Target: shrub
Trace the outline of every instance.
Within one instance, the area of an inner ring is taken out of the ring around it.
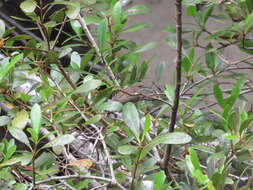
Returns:
[[[175,0],[177,10],[176,17],[176,26],[166,26],[168,44],[176,49],[175,81],[171,84],[167,83],[164,89],[143,87],[143,82],[151,60],[140,60],[140,54],[157,46],[155,42],[139,45],[132,41],[123,39],[122,35],[149,27],[152,23],[143,23],[133,26],[127,25],[129,17],[140,14],[148,14],[151,10],[143,5],[125,5],[130,1],[102,0],[89,0],[79,1],[55,0],[51,2],[25,0],[20,3],[20,8],[27,17],[14,19],[29,22],[40,35],[31,32],[23,26],[21,33],[15,33],[15,27],[8,28],[5,20],[0,20],[0,34],[1,68],[0,72],[1,110],[0,122],[2,139],[0,143],[0,189],[90,189],[94,188],[121,189],[206,189],[210,190],[231,189],[252,189],[252,140],[251,129],[253,117],[251,108],[252,88],[251,72],[252,68],[252,31],[253,3],[249,0],[220,1],[206,0],[187,1]],[[234,51],[241,52],[242,57],[232,61],[225,54],[231,46]],[[163,73],[166,63],[162,62],[156,66],[157,84]],[[223,27],[212,30],[207,26],[212,22],[223,22]],[[184,23],[182,19],[182,11],[192,18],[192,23]],[[186,35],[191,35],[191,41]]]

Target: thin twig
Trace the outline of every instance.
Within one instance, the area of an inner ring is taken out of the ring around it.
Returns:
[[[64,21],[62,23],[60,28],[54,41],[52,45],[52,49],[53,51],[55,47],[59,38],[62,33],[64,27],[67,21],[67,16],[65,16]]]
[[[107,182],[114,185],[118,186],[121,190],[127,190],[126,188],[121,185],[122,184],[116,183],[111,179],[97,176],[85,175],[69,175],[67,176],[56,176],[52,177],[39,181],[36,182],[36,186],[37,185],[50,182],[53,181],[65,180],[70,179],[76,178],[83,179],[90,179],[102,181]]]
[[[112,70],[102,54],[101,53],[99,48],[97,44],[88,27],[85,21],[80,14],[77,17],[78,22],[79,22],[87,36],[87,37],[95,50],[95,51],[103,65],[105,66],[110,77],[113,81],[116,86],[120,87],[120,85]]]
[[[132,190],[134,187],[136,177],[137,173],[138,166],[140,161],[141,154],[143,149],[141,148],[139,151],[138,158],[137,156],[136,162],[134,166],[132,177],[132,179],[130,189]]]
[[[22,49],[25,50],[38,51],[46,53],[48,53],[48,51],[46,50],[41,49],[37,48],[34,48],[22,46],[4,46],[0,47],[0,48],[5,49],[9,49],[18,50]]]
[[[63,75],[66,80],[70,85],[73,89],[76,89],[76,85],[73,83],[71,79],[65,71],[63,67],[60,62],[56,62],[56,64],[58,68],[59,69],[61,74]]]
[[[172,105],[168,102],[167,101],[160,98],[159,97],[155,97],[151,95],[147,95],[143,93],[139,92],[131,93],[123,89],[119,89],[121,90],[119,91],[125,94],[126,94],[131,97],[135,97],[135,99],[134,99],[132,98],[130,98],[125,101],[120,101],[121,103],[125,103],[130,101],[135,102],[135,100],[136,98],[136,100],[139,100],[141,97],[145,99],[146,100],[155,100],[163,103],[166,104],[170,107],[172,107]]]
[[[105,154],[106,154],[109,167],[112,178],[112,182],[113,180],[115,184],[116,182],[117,184],[116,179],[114,171],[111,157],[108,150],[107,146],[105,142],[104,137],[102,133],[98,128],[98,127],[93,124],[90,125],[97,131],[98,135],[99,133],[100,140],[103,146]],[[88,119],[84,113],[79,108],[74,102],[71,98],[69,101],[69,102],[79,113],[82,118],[86,121],[88,120]],[[56,83],[55,82],[57,89],[61,92],[64,97],[68,97],[67,96],[62,90],[60,86]]]
[[[176,19],[177,25],[176,23],[177,43],[177,52],[176,71],[176,87],[174,93],[174,98],[171,116],[171,118],[169,126],[169,132],[173,132],[175,127],[178,109],[179,101],[180,97],[181,81],[181,72],[182,52],[182,4],[182,0],[176,0],[176,9],[177,15]],[[169,163],[172,146],[173,145],[167,145],[166,148],[161,165],[161,167],[164,171],[167,177],[168,181],[171,181],[173,178],[169,169]]]
[[[44,41],[32,32],[23,27],[23,26],[10,17],[8,16],[1,10],[0,13],[0,17],[3,18],[4,21],[10,23],[10,25],[14,26],[19,30],[21,31],[27,35],[31,36],[34,39],[39,42],[43,42]]]

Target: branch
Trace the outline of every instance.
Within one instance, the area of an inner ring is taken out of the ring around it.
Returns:
[[[46,50],[41,49],[37,48],[33,48],[24,46],[4,46],[0,47],[0,48],[5,49],[20,50],[21,49],[25,50],[38,51],[46,53],[48,53],[48,51]]]
[[[110,180],[114,182],[112,183],[117,183],[117,182],[114,171],[113,166],[112,160],[107,146],[105,142],[104,137],[101,131],[101,130],[97,129],[99,128],[93,124],[89,125],[94,128],[97,132],[99,134],[100,140],[103,146],[105,154],[106,154],[107,159],[111,175],[112,179]],[[86,121],[88,120],[88,119],[84,113],[79,108],[74,102],[71,98],[69,101],[69,102],[72,107],[78,111],[81,117]],[[55,84],[58,89],[62,94],[64,97],[68,97],[67,96],[63,91],[59,85],[53,80],[51,79]]]
[[[61,176],[51,177],[44,180],[38,181],[36,182],[36,186],[37,185],[53,181],[65,180],[75,178],[89,179],[98,180],[110,183],[117,186],[122,190],[126,190],[126,188],[125,188],[120,184],[116,182],[111,179],[97,176],[85,175],[71,175],[67,176]]]
[[[174,93],[174,100],[172,108],[171,119],[169,126],[169,132],[173,132],[175,128],[176,121],[178,109],[179,101],[180,97],[181,81],[181,72],[182,52],[182,4],[182,0],[176,0],[177,18],[176,16],[177,25],[176,23],[177,43],[177,51],[176,70],[176,87]],[[168,166],[172,147],[172,145],[167,145],[166,148],[161,164],[161,168],[164,170],[167,177],[168,181],[171,181],[173,178],[169,170]]]
[[[120,85],[115,76],[109,65],[102,54],[101,53],[99,48],[97,44],[88,27],[85,21],[81,16],[80,13],[77,17],[78,22],[79,22],[87,36],[90,42],[95,50],[96,53],[100,59],[100,60],[104,66],[105,66],[110,77],[113,81],[117,87],[120,87]]]

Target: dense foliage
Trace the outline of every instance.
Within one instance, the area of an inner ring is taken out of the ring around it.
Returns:
[[[141,59],[141,53],[156,47],[156,43],[140,44],[122,38],[123,35],[152,26],[152,23],[142,23],[132,26],[128,22],[129,18],[139,14],[148,14],[151,10],[143,5],[129,5],[129,0],[55,0],[46,2],[41,0],[23,0],[19,7],[26,16],[9,18],[29,24],[28,28],[9,27],[6,20],[0,18],[0,105],[1,109],[0,128],[0,189],[24,190],[29,189],[107,189],[166,190],[174,189],[189,190],[216,190],[231,189],[235,190],[252,189],[252,161],[253,157],[252,146],[252,125],[253,117],[252,110],[253,84],[252,77],[253,43],[252,39],[253,17],[253,2],[249,0],[175,0],[177,10],[175,26],[166,27],[168,45],[177,50],[175,54],[176,62],[173,83],[169,83],[163,88],[158,87],[167,63],[163,62],[157,64],[155,74],[157,80],[151,88],[145,88],[142,84],[151,61]],[[230,46],[242,56],[234,60],[225,56]],[[182,22],[181,5],[185,14],[192,18],[192,23]],[[210,22],[222,23],[215,29],[209,29]],[[0,4],[9,3],[12,0],[2,0]]]

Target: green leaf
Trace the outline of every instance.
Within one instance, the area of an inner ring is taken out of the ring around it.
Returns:
[[[232,107],[238,98],[240,94],[240,92],[242,88],[243,87],[246,80],[246,78],[245,77],[241,77],[234,85],[229,98],[227,99],[226,104],[227,104],[231,107]]]
[[[17,55],[12,59],[11,59],[10,63],[6,64],[5,67],[0,70],[0,81],[2,81],[5,76],[14,66],[19,60],[23,58],[23,54],[22,53]]]
[[[104,49],[106,45],[107,31],[108,30],[107,21],[108,20],[104,19],[103,20],[99,22],[99,24],[97,28],[97,36],[98,46],[100,50],[103,50]]]
[[[208,46],[206,48],[205,56],[206,64],[209,69],[213,71],[215,67],[216,60],[215,56],[216,55],[212,52],[209,51],[213,48],[211,44],[208,44]]]
[[[206,8],[200,18],[200,24],[203,28],[205,26],[206,22],[207,21],[209,17],[212,13],[214,7],[213,6],[209,6],[207,9]]]
[[[186,165],[188,168],[192,176],[197,179],[197,180],[200,184],[205,185],[210,181],[207,176],[208,175],[204,175],[201,170],[199,161],[197,153],[191,148],[189,148],[189,155],[187,155],[185,159],[186,163]],[[213,183],[209,183],[208,185],[208,189],[211,190],[215,190],[215,189],[212,184]]]
[[[91,5],[96,3],[96,0],[83,0],[84,3],[88,5]]]
[[[116,101],[109,100],[108,102],[105,102],[101,104],[99,104],[99,106],[95,108],[95,110],[106,111],[112,112],[119,111],[117,112],[121,111],[122,107],[123,107],[121,103]]]
[[[197,153],[196,152],[193,148],[189,148],[188,150],[192,164],[193,164],[194,168],[200,170],[200,164]]]
[[[246,4],[249,12],[252,12],[253,10],[253,1],[251,0],[246,0]]]
[[[62,21],[64,18],[65,14],[65,10],[64,9],[60,9],[60,10],[53,12],[49,17],[50,20],[57,22],[62,22]]]
[[[247,130],[251,125],[253,121],[253,117],[251,117],[242,122],[241,126],[240,127],[240,134],[245,130]]]
[[[79,37],[81,37],[81,35],[83,31],[80,23],[76,20],[72,20],[70,23],[72,28]]]
[[[118,148],[118,152],[121,154],[125,155],[129,155],[136,151],[137,149],[138,151],[138,147],[131,145],[124,145],[119,147]]]
[[[56,138],[51,141],[42,147],[42,149],[51,147],[60,146],[64,146],[64,145],[72,143],[75,139],[76,138],[72,135],[68,134],[64,135],[63,135]]]
[[[182,132],[174,132],[172,133],[168,133],[155,137],[149,144],[145,146],[141,153],[140,159],[142,159],[149,151],[153,149],[154,146],[161,144],[185,144],[190,142],[192,138],[187,134]]]
[[[170,103],[172,103],[174,99],[174,87],[171,85],[170,84],[166,85],[166,87],[165,94],[168,99]]]
[[[0,116],[0,126],[4,126],[8,124],[10,122],[10,118],[7,116]]]
[[[66,15],[71,19],[75,19],[77,17],[80,12],[81,6],[80,8],[80,3],[78,2],[70,2],[72,3],[68,5],[67,8]]]
[[[29,120],[29,116],[27,112],[25,110],[21,110],[21,111],[17,113],[15,117],[12,121],[12,126],[16,127],[22,130],[25,128]]]
[[[173,133],[168,133],[155,137],[151,142],[151,144],[156,144],[154,145],[163,144],[184,144],[189,143],[192,139],[188,134],[181,132],[171,132]]]
[[[150,64],[146,61],[143,61],[140,67],[140,74],[139,79],[141,82],[144,78],[148,70],[148,64]]]
[[[188,16],[190,16],[195,17],[197,13],[197,9],[196,5],[189,5],[188,7],[187,5],[186,11]]]
[[[151,11],[147,6],[143,5],[136,5],[126,10],[125,13],[128,15],[132,15],[147,14],[151,12]]]
[[[163,60],[162,62],[161,62],[156,66],[155,73],[156,80],[159,81],[161,78],[165,70],[166,64]]]
[[[34,131],[38,136],[40,131],[42,119],[42,115],[40,106],[37,104],[36,104],[32,107],[31,112],[30,118],[31,116],[32,127]]]
[[[132,26],[124,30],[122,33],[128,33],[132,32],[137,31],[143,28],[148,28],[152,26],[152,24],[148,22],[144,23],[143,23]]]
[[[224,99],[223,100],[223,95],[221,90],[218,84],[216,84],[215,86],[214,84],[213,90],[214,96],[216,100],[221,107],[222,108],[224,109],[226,105]]]
[[[246,35],[252,26],[253,24],[253,13],[249,14],[243,22],[244,35],[245,33]]]
[[[75,90],[75,93],[85,93],[85,94],[90,92],[90,91],[94,90],[99,87],[103,84],[100,80],[92,79],[90,80],[89,80],[85,82]]]
[[[28,189],[28,185],[23,183],[24,184],[16,184],[13,188],[13,190],[27,190]]]
[[[139,115],[137,110],[134,104],[130,102],[123,106],[123,119],[126,124],[128,127],[133,133],[137,139],[139,139],[140,133],[140,124]]]
[[[122,8],[121,1],[118,1],[118,3],[117,1],[113,7],[112,12],[112,23],[116,26],[121,24],[122,20]]]
[[[98,25],[101,20],[101,18],[97,16],[91,15],[87,15],[89,16],[86,16],[83,18],[85,21],[87,25],[93,24]]]
[[[12,158],[1,163],[0,164],[0,168],[13,165],[21,161],[21,158],[19,157],[15,157],[13,158]]]
[[[9,127],[8,130],[13,137],[19,141],[23,143],[29,147],[30,147],[30,144],[28,138],[24,132],[20,129],[16,127]]]
[[[31,152],[25,152],[19,157],[21,164],[22,165],[28,165],[32,160],[33,156]]]
[[[166,178],[166,176],[164,172],[165,171],[161,171],[155,174],[154,175],[154,186],[153,190],[160,190],[164,183]]]
[[[21,10],[26,13],[31,13],[35,11],[36,7],[36,1],[32,0],[27,0],[23,1],[20,5]]]
[[[17,148],[15,144],[14,138],[13,140],[12,138],[6,147],[6,150],[4,158],[4,160],[8,160],[12,157],[15,152]]]
[[[145,44],[137,48],[133,53],[140,53],[146,51],[147,51],[156,47],[157,45],[158,44],[154,42],[150,42],[150,43]]]
[[[151,116],[152,115],[148,114],[145,119],[143,131],[141,139],[141,142],[143,142],[146,135],[149,131],[150,130],[151,120]]]
[[[183,57],[182,62],[182,71],[187,74],[189,72],[192,65],[192,63],[188,56],[184,56],[186,57]]]
[[[3,38],[3,34],[5,33],[5,23],[1,18],[0,21],[0,39]]]
[[[96,123],[100,121],[103,117],[103,115],[99,114],[98,114],[94,116],[87,121],[86,120],[85,125],[88,125]]]
[[[81,58],[78,52],[74,51],[73,53],[72,51],[71,58],[71,62],[70,63],[73,69],[78,69],[76,70],[80,69],[81,65]]]

